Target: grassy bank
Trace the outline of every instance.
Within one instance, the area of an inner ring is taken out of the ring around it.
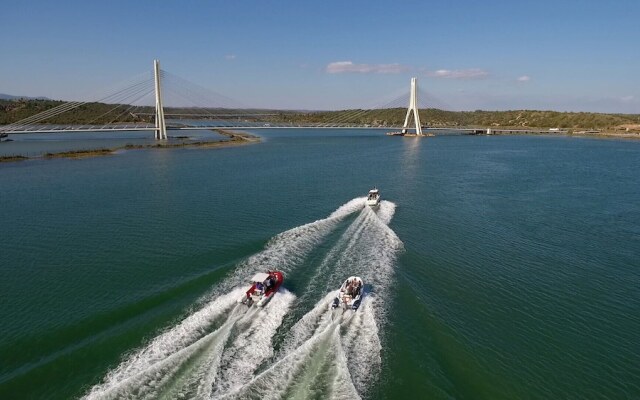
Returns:
[[[22,155],[0,156],[0,162],[7,162],[22,161],[32,159],[52,159],[61,158],[80,159],[99,156],[111,155],[120,150],[164,149],[185,148],[218,148],[241,145],[260,142],[260,138],[256,136],[243,132],[239,132],[226,130],[216,130],[216,132],[229,138],[221,141],[195,141],[197,142],[183,141],[177,143],[161,142],[152,144],[140,145],[126,144],[128,145],[111,148],[89,149],[59,152],[55,153],[46,153],[41,156],[28,157]]]
[[[0,162],[8,162],[23,161],[29,159],[28,157],[19,155],[14,155],[10,156],[0,156]]]

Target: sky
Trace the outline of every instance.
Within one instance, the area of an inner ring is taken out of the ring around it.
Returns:
[[[611,2],[585,0],[384,1],[334,0],[312,1],[143,1],[44,1],[4,2],[0,16],[0,93],[68,100],[84,100],[101,90],[152,69],[152,59],[159,59],[163,69],[202,87],[253,107],[307,109],[337,109],[374,106],[409,90],[410,77],[417,77],[419,87],[450,110],[502,110],[525,109],[627,113],[640,113],[640,0],[618,0]]]

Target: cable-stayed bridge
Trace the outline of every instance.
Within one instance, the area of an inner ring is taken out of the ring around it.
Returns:
[[[122,83],[112,90],[92,96],[92,100],[64,103],[13,123],[0,127],[0,137],[9,134],[42,132],[107,131],[151,131],[158,140],[167,140],[167,130],[241,129],[312,128],[371,129],[399,130],[403,133],[413,133],[419,136],[423,135],[419,109],[427,109],[426,104],[418,101],[435,102],[430,96],[418,89],[416,78],[411,79],[410,93],[405,93],[379,105],[364,108],[339,111],[313,111],[267,110],[248,107],[230,98],[199,86],[161,69],[158,60],[154,60],[154,71],[142,74]],[[406,113],[404,123],[387,120],[392,110],[396,115],[404,109]],[[61,123],[75,120],[83,120],[77,123]]]

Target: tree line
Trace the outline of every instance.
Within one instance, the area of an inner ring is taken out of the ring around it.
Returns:
[[[512,127],[578,129],[613,129],[625,125],[640,125],[640,114],[619,114],[522,110],[498,111],[449,111],[430,108],[419,110],[420,118],[424,126],[439,127]],[[403,123],[406,111],[403,107],[391,109],[326,111],[234,110],[239,116],[237,118],[248,122],[289,123],[296,124],[342,122],[361,125],[380,126],[396,126]],[[114,122],[153,122],[154,107],[136,107],[130,110],[128,105],[124,105],[97,103],[86,103],[76,108],[42,122],[53,124],[104,124]],[[53,100],[18,99],[16,100],[0,100],[0,125],[9,124],[64,104],[64,102]],[[187,114],[192,113],[207,114],[226,113],[223,109],[203,109],[165,108],[165,114]],[[243,114],[257,113],[270,114],[265,117],[246,116],[242,118]]]

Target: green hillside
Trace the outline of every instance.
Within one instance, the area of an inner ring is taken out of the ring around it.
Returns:
[[[630,126],[634,129],[640,129],[640,114],[616,114],[522,110],[506,111],[448,111],[436,109],[420,110],[420,117],[423,125],[435,127],[505,127],[583,129],[617,129]],[[259,119],[269,123],[313,123],[340,122],[356,124],[368,124],[372,126],[397,126],[404,121],[406,109],[397,108],[393,109],[326,111],[243,110],[241,112],[266,113],[273,115]],[[130,106],[124,105],[115,112],[109,113],[116,105],[99,103],[87,103],[77,108],[46,121],[46,123],[63,124],[102,124],[112,122],[152,122],[152,116],[138,114],[154,112],[151,107],[138,107],[135,113],[123,112]],[[61,101],[45,100],[20,100],[0,100],[0,125],[12,123],[65,103]],[[193,113],[193,109],[167,108],[164,113]],[[215,110],[200,110],[201,114],[220,113],[220,109]]]
[[[46,120],[45,123],[56,124],[105,124],[111,122],[116,118],[121,122],[144,122],[141,117],[136,117],[124,111],[130,106],[124,106],[113,112],[109,112],[117,105],[100,103],[87,103],[65,113]],[[66,103],[65,101],[45,100],[32,100],[19,99],[15,100],[0,100],[0,125],[12,123],[19,121],[23,119]],[[154,110],[148,107],[146,111],[151,112]]]

